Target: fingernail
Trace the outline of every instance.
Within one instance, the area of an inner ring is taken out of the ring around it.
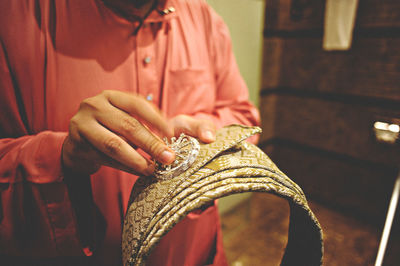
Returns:
[[[174,159],[174,154],[171,152],[167,150],[166,150],[162,152],[160,158],[161,162],[164,163],[169,164],[167,163],[172,163]]]
[[[215,141],[215,136],[211,131],[208,131],[204,132],[203,136],[206,140],[211,141]]]

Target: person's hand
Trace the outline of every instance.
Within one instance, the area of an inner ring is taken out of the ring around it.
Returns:
[[[82,102],[78,111],[69,122],[69,133],[63,144],[62,155],[62,161],[64,168],[76,172],[91,174],[97,171],[102,164],[131,173],[149,175],[154,172],[154,163],[141,155],[136,149],[140,148],[156,160],[167,165],[174,161],[175,155],[171,149],[167,147],[163,141],[149,130],[149,126],[162,136],[172,137],[174,131],[167,121],[153,105],[140,96],[118,91],[105,91],[98,95],[87,99]]]
[[[210,143],[215,141],[215,136],[216,128],[213,122],[206,120],[196,119],[192,117],[185,115],[178,115],[170,120],[171,124],[174,129],[175,136],[179,136],[182,133],[195,137],[199,139],[205,143]]]

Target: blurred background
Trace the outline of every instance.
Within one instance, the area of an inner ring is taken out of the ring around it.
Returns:
[[[207,0],[224,19],[231,32],[235,54],[242,74],[250,90],[251,101],[260,107],[263,132],[259,144],[283,172],[300,185],[308,197],[311,207],[320,221],[325,233],[325,254],[324,265],[374,265],[400,163],[399,127],[400,121],[400,0],[389,0]],[[225,246],[229,261],[233,265],[278,265],[285,246],[287,234],[288,211],[287,204],[282,199],[253,193],[224,198],[219,202],[223,225]],[[400,265],[400,212],[397,206],[382,265]]]

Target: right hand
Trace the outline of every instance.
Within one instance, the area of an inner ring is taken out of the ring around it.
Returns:
[[[62,155],[63,167],[70,171],[81,173],[91,174],[97,171],[102,164],[134,174],[150,175],[154,170],[154,163],[139,154],[136,148],[140,148],[156,160],[165,164],[171,164],[175,158],[175,154],[159,137],[149,130],[149,126],[163,136],[170,137],[174,134],[173,130],[157,108],[140,96],[119,91],[104,91],[99,95],[86,99],[81,103],[78,111],[69,122],[69,133],[63,144]]]

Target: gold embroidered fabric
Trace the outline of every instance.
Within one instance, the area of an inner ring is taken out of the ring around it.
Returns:
[[[184,172],[168,180],[161,180],[154,177],[140,177],[133,187],[127,212],[125,218],[122,237],[122,252],[124,265],[144,265],[148,256],[163,236],[190,212],[208,204],[214,200],[232,194],[246,192],[261,192],[272,193],[288,200],[290,207],[290,220],[288,241],[281,265],[305,265],[309,266],[322,264],[323,249],[322,232],[319,222],[309,207],[305,196],[301,188],[280,171],[265,153],[254,145],[244,141],[248,137],[261,132],[261,128],[232,125],[223,128],[217,132],[216,141],[210,144],[200,144],[200,150],[193,164]]]

